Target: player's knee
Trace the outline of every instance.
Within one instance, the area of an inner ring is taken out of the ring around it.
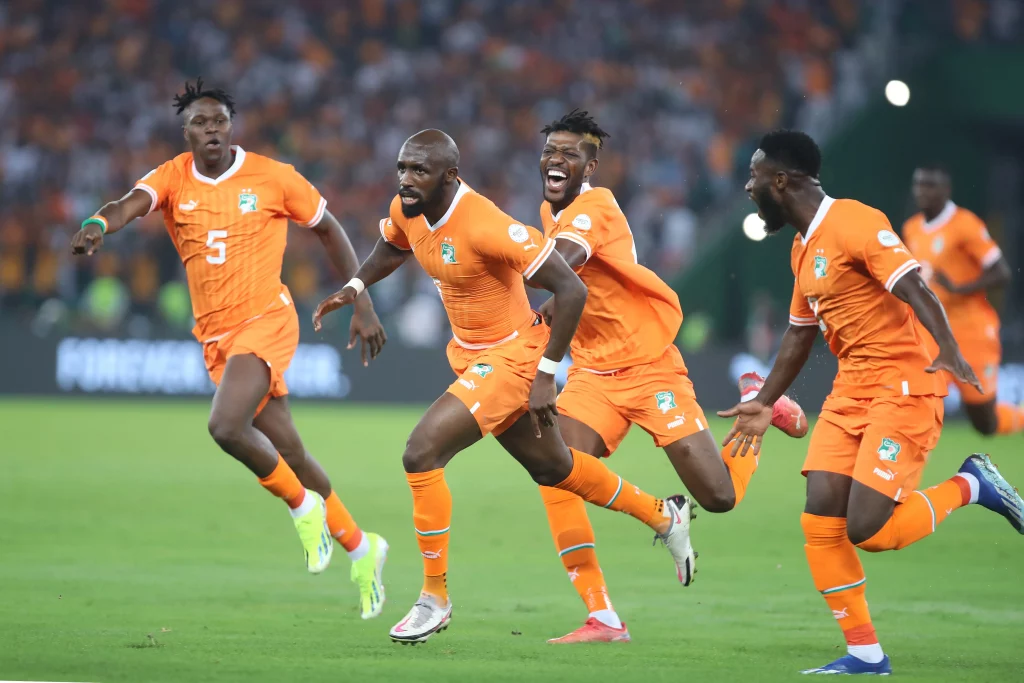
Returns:
[[[699,498],[696,494],[694,497],[703,510],[713,513],[723,513],[732,510],[736,504],[736,498],[735,491],[730,487],[727,489],[717,489],[704,493]]]
[[[870,542],[882,526],[875,521],[867,518],[859,517],[849,517],[847,520],[847,536],[851,543],[869,552],[878,551]]]
[[[550,464],[546,463],[539,465],[532,465],[529,473],[535,482],[540,486],[555,487],[560,483],[566,480],[571,472],[571,466],[568,471],[554,463]]]
[[[998,422],[995,418],[983,417],[972,417],[971,419],[972,425],[977,432],[984,436],[992,436],[996,434],[998,429]]]
[[[231,453],[236,450],[238,446],[243,440],[243,430],[242,425],[234,421],[225,419],[216,415],[211,417],[208,423],[208,429],[211,436],[216,443],[226,452]]]
[[[427,472],[442,467],[440,453],[430,443],[413,435],[407,442],[402,458],[404,470],[408,473],[418,473]]]

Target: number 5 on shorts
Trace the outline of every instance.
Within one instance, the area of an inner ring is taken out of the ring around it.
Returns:
[[[223,241],[219,241],[227,238],[228,234],[227,230],[209,230],[206,246],[217,251],[217,255],[206,255],[207,262],[217,265],[225,263],[226,259],[226,243]]]

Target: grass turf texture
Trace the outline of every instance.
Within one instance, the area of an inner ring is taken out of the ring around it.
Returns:
[[[361,526],[382,533],[392,546],[385,574],[389,599],[381,619],[360,621],[347,558],[339,548],[326,575],[309,576],[285,506],[269,497],[243,467],[219,451],[206,434],[207,405],[199,403],[20,401],[2,402],[4,468],[0,492],[0,679],[109,682],[342,680],[565,681],[792,680],[800,668],[824,664],[842,653],[840,632],[808,577],[799,522],[804,484],[799,468],[807,443],[772,433],[744,505],[726,516],[701,513],[694,525],[694,546],[701,552],[698,581],[687,590],[677,585],[667,552],[651,545],[651,533],[626,516],[592,508],[599,552],[615,605],[633,633],[632,644],[555,647],[544,642],[581,624],[586,615],[555,554],[536,487],[491,438],[454,459],[447,476],[455,499],[449,582],[455,604],[453,628],[414,648],[390,643],[386,633],[411,605],[420,587],[420,561],[411,527],[411,502],[400,464],[402,447],[419,409],[295,405],[294,413],[308,447],[323,463]],[[900,678],[907,681],[1024,680],[1019,644],[1024,627],[1024,540],[1002,519],[978,507],[955,513],[934,536],[907,550],[863,557],[876,627]],[[981,439],[959,422],[948,426],[925,474],[927,485],[949,476],[970,451],[988,449],[1011,481],[1024,482],[1021,438]],[[636,429],[610,464],[627,479],[662,496],[682,490],[664,456]],[[725,435],[725,423],[713,422],[714,434]]]

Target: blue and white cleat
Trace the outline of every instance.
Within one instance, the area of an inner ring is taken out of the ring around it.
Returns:
[[[820,668],[804,670],[800,673],[807,675],[890,675],[892,670],[889,658],[886,654],[880,662],[872,664],[852,655],[848,654]]]
[[[965,460],[958,472],[973,475],[979,482],[978,504],[1006,518],[1019,533],[1024,534],[1024,501],[1018,492],[1000,473],[987,454],[973,454]]]

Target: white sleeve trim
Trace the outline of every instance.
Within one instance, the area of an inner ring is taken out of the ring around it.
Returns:
[[[981,258],[981,264],[983,268],[989,268],[1001,259],[1003,255],[999,245],[995,245]]]
[[[592,255],[592,249],[588,242],[580,236],[574,233],[562,233],[557,235],[555,239],[564,239],[575,243],[583,247],[586,253],[586,260],[590,259]]]
[[[816,318],[803,318],[790,315],[789,320],[790,325],[795,326],[801,327],[806,326],[817,326],[818,322]]]
[[[898,281],[904,276],[910,272],[920,268],[919,262],[915,259],[911,258],[894,271],[889,277],[885,284],[885,287],[890,293]]]
[[[540,268],[546,261],[554,249],[555,244],[554,240],[546,239],[545,244],[538,255],[530,265],[523,271],[523,275],[526,279],[530,279]]]
[[[322,221],[326,208],[326,198],[321,197],[319,201],[317,209],[312,219],[308,222],[301,224],[305,227],[310,228],[315,227]]]
[[[147,215],[155,210],[158,202],[158,193],[152,187],[144,183],[140,182],[135,185],[134,189],[141,189],[150,195],[151,201],[151,205]]]
[[[379,227],[381,234],[383,240],[398,249],[407,251],[409,250],[400,246],[389,240],[385,232],[385,227],[386,223],[391,219],[388,218],[382,218],[379,222]]]

